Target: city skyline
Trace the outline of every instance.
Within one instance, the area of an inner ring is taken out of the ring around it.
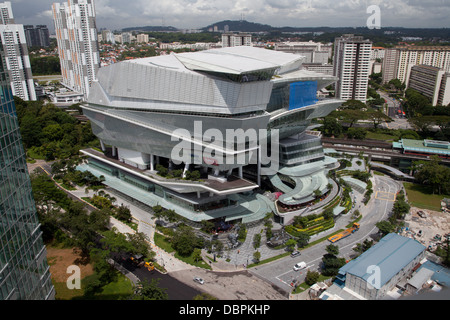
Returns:
[[[442,0],[415,1],[349,0],[341,1],[337,4],[327,0],[260,0],[256,1],[244,0],[233,2],[193,0],[172,0],[168,1],[140,0],[129,2],[121,0],[95,0],[98,29],[105,28],[115,30],[129,27],[155,25],[161,25],[192,29],[202,28],[206,26],[225,19],[234,20],[239,20],[243,18],[248,21],[271,25],[275,27],[318,27],[322,26],[337,27],[363,27],[372,13],[367,13],[367,8],[372,5],[378,5],[381,12],[381,28],[386,27],[446,28],[450,27],[450,23],[447,18],[450,13],[450,7]],[[56,0],[10,0],[15,14],[16,23],[28,25],[48,24],[50,32],[54,33],[51,6]]]

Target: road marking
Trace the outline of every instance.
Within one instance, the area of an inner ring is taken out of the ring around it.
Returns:
[[[383,221],[388,211],[387,208],[389,201],[385,199],[381,199],[381,200],[385,200],[385,206],[383,212],[383,214],[379,221]],[[344,249],[350,246],[354,246],[356,243],[361,241],[362,240],[357,240],[347,245],[340,247],[340,250]],[[360,238],[360,239],[364,239],[368,237],[372,232],[378,228],[375,225],[367,234]],[[390,191],[391,189],[391,185],[385,181],[384,182],[382,178],[377,179],[377,176],[376,179],[380,181],[380,183],[386,184],[387,186],[387,190]],[[324,257],[319,257],[315,259],[310,262],[314,262],[322,259]],[[390,193],[392,192],[387,192]]]
[[[294,271],[295,272],[297,272],[292,269],[293,270],[290,270],[275,277],[277,279],[285,283],[287,282],[285,282],[278,277],[280,277],[284,276],[284,275]],[[306,270],[314,266],[314,264],[311,264],[300,270],[298,270],[301,275],[302,271]]]
[[[396,194],[394,193],[387,192],[381,191],[377,191],[375,195],[375,199],[383,200],[388,201],[394,202],[396,198]]]

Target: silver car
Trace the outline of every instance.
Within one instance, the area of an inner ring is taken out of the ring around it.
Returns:
[[[200,284],[204,284],[204,280],[202,278],[198,277],[194,277],[193,280],[198,283]]]

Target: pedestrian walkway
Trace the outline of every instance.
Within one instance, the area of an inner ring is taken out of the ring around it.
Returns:
[[[278,255],[287,252],[283,249],[272,249],[267,246],[266,243],[267,242],[264,225],[263,224],[247,228],[247,234],[245,242],[237,248],[233,250],[229,253],[230,263],[236,266],[247,266],[254,263],[254,259],[253,254],[257,251],[261,252],[261,256],[260,260],[264,260]],[[261,236],[261,244],[259,248],[255,249],[253,244],[255,235],[259,233]]]
[[[246,241],[236,248],[225,252],[223,257],[216,257],[216,261],[210,263],[213,271],[228,272],[233,272],[247,269],[248,265],[255,263],[253,254],[257,251],[261,253],[260,261],[264,260],[286,253],[286,249],[273,249],[265,245],[267,241],[265,231],[265,227],[262,223],[248,228],[247,229]],[[196,268],[174,257],[174,253],[168,253],[154,244],[155,222],[150,213],[119,194],[113,192],[112,196],[116,197],[116,204],[119,205],[123,204],[129,208],[133,217],[138,223],[138,230],[136,231],[146,235],[153,251],[156,253],[155,258],[157,263],[165,268],[166,272],[171,272]],[[314,241],[345,227],[350,222],[351,212],[337,219],[335,227],[324,232],[311,237],[310,242]],[[125,224],[112,217],[110,218],[111,227],[115,227],[121,233],[133,233],[137,232]],[[84,189],[78,189],[70,192],[79,199],[82,197],[91,197],[96,193],[90,190],[86,193]],[[255,235],[261,233],[261,246],[255,249],[253,243]],[[201,251],[205,261],[211,261],[206,255],[205,249]],[[213,258],[212,254],[208,257]]]

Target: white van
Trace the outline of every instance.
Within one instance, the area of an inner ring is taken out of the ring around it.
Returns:
[[[293,269],[296,271],[303,269],[306,267],[306,263],[304,262],[300,262],[296,264],[295,264]]]

